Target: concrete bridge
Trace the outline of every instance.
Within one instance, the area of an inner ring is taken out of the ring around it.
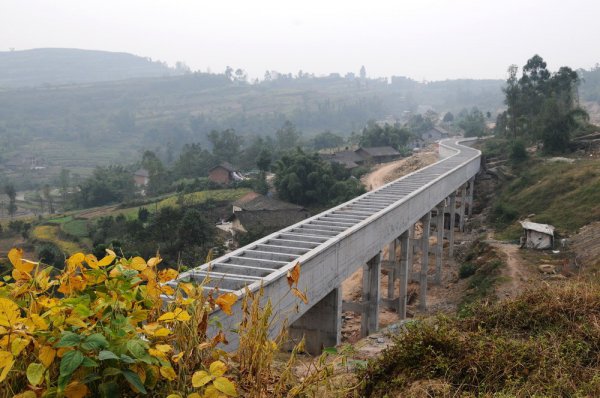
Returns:
[[[180,275],[179,280],[194,280],[199,282],[211,275],[207,288],[218,287],[221,292],[233,292],[242,297],[245,288],[256,291],[262,286],[266,297],[270,298],[275,315],[279,321],[287,320],[290,327],[290,336],[299,340],[302,335],[306,336],[306,349],[312,353],[318,353],[322,348],[339,344],[341,337],[342,310],[361,313],[361,334],[365,336],[378,330],[379,307],[385,306],[396,311],[401,319],[406,317],[407,285],[410,279],[419,281],[419,310],[426,310],[427,283],[440,283],[444,237],[449,240],[450,256],[453,250],[455,225],[462,231],[466,214],[471,212],[474,178],[480,167],[480,152],[463,144],[466,140],[449,139],[439,142],[439,161],[377,189],[261,239]],[[363,268],[363,293],[361,303],[342,303],[341,283],[361,267]],[[309,304],[304,304],[290,292],[286,276],[298,261],[301,265],[299,289],[307,294]],[[224,327],[234,328],[241,316],[239,300],[231,317],[218,311],[212,315],[219,317]],[[389,282],[386,298],[382,298],[380,286],[383,270]],[[429,237],[433,226],[439,244],[429,248]],[[414,225],[420,221],[423,227],[420,239],[414,238]],[[421,255],[420,267],[413,266],[412,256],[420,250]],[[228,336],[230,342],[229,349],[236,349],[237,335]],[[435,264],[429,264],[429,253],[435,253]],[[382,257],[382,248],[389,247],[387,259]],[[399,292],[394,288],[397,278],[400,282]],[[434,275],[430,282],[428,275],[431,267]],[[396,256],[396,246],[400,245],[400,257]],[[271,332],[277,334],[278,323]]]

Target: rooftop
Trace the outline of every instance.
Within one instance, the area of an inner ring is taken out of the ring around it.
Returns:
[[[208,171],[211,171],[220,167],[230,172],[236,172],[237,170],[237,168],[229,163],[227,162],[221,162],[220,164],[213,167]]]
[[[549,235],[554,236],[554,226],[553,226],[546,224],[535,223],[527,220],[523,221],[520,221],[520,223],[524,229],[528,230],[532,230],[538,232]]]
[[[237,201],[233,203],[233,205],[240,208],[245,211],[261,211],[265,210],[269,211],[280,210],[293,210],[298,211],[303,209],[303,207],[298,205],[274,199],[253,192],[246,195]]]
[[[365,152],[369,155],[373,157],[384,156],[400,156],[401,154],[396,150],[392,147],[388,146],[383,146],[381,147],[372,147],[362,148],[364,147],[359,148],[356,152],[361,151],[361,150]]]

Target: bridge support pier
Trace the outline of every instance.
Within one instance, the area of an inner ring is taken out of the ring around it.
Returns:
[[[456,200],[456,194],[454,191],[450,196],[450,212],[449,235],[448,233],[449,239],[449,257],[453,257],[454,245],[454,236],[455,222]]]
[[[437,235],[437,241],[435,249],[436,268],[435,271],[435,284],[439,285],[441,282],[442,264],[444,237],[444,232],[445,226],[444,222],[445,210],[445,201],[442,201],[437,207],[436,229]]]
[[[395,239],[388,245],[388,260],[387,275],[388,287],[387,296],[389,302],[395,297],[395,281],[398,277],[399,270],[398,265],[396,258],[396,245],[397,239]],[[395,304],[391,303],[391,307],[397,311],[398,311]]]
[[[379,318],[380,285],[381,265],[381,251],[378,254],[366,263],[363,267],[363,280],[362,305],[363,309],[361,319],[361,336],[366,336],[377,331]]]
[[[473,177],[469,180],[469,184],[468,203],[468,216],[470,217],[472,216],[473,202],[474,187],[475,177]]]
[[[421,219],[422,226],[421,249],[421,262],[419,282],[420,287],[419,298],[419,310],[425,311],[427,307],[426,303],[427,291],[427,281],[429,262],[429,243],[430,225],[431,213],[429,210]]]
[[[400,238],[401,253],[399,275],[400,281],[398,310],[399,318],[404,320],[406,317],[406,310],[408,299],[408,288],[409,272],[412,262],[412,250],[410,247],[410,229],[402,233]]]
[[[304,336],[306,351],[312,355],[319,355],[324,347],[332,347],[341,343],[342,311],[342,294],[341,287],[337,287],[306,312],[289,327],[289,335],[292,342],[299,342]]]
[[[468,200],[467,197],[467,185],[466,183],[461,187],[460,208],[459,231],[464,233],[464,224],[466,213],[466,205]]]

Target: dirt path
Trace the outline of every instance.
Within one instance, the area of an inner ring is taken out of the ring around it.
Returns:
[[[437,161],[437,153],[435,152],[433,147],[428,147],[423,151],[415,154],[407,158],[401,159],[393,162],[380,164],[375,166],[374,170],[361,178],[361,181],[368,190],[376,189],[385,184]]]
[[[496,290],[497,296],[501,299],[507,297],[515,297],[530,285],[535,280],[539,279],[538,274],[534,271],[529,263],[523,259],[519,252],[519,245],[506,243],[490,239],[487,242],[500,253],[505,257],[506,266],[503,271],[503,275],[506,281],[498,286]]]

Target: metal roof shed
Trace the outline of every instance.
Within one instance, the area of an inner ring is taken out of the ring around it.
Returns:
[[[521,246],[524,247],[542,250],[543,249],[549,249],[553,248],[554,238],[554,227],[550,225],[531,222],[531,221],[526,220],[520,222],[524,230],[524,234],[521,238]]]

